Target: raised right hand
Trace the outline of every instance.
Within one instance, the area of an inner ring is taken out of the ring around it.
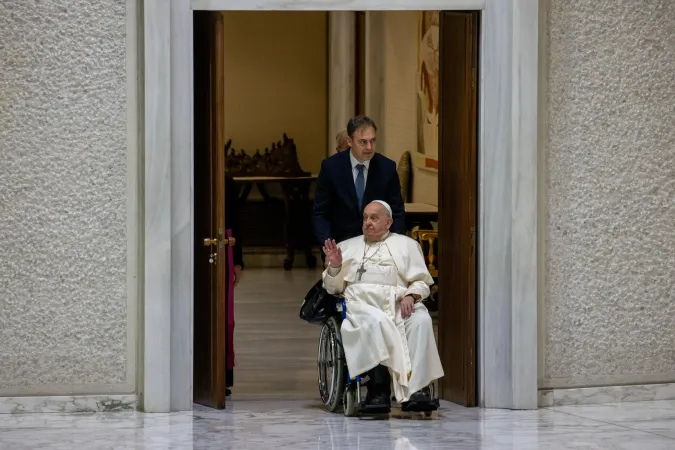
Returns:
[[[335,241],[336,240],[328,239],[324,242],[323,251],[326,256],[326,260],[332,268],[337,268],[341,267],[342,263],[342,254],[341,250],[337,245]]]

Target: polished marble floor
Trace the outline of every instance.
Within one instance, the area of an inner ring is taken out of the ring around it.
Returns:
[[[299,400],[234,400],[223,412],[198,407],[190,413],[150,414],[127,412],[120,413],[0,415],[0,450],[50,449],[56,450],[171,449],[355,449],[369,450],[390,449],[407,450],[440,449],[511,449],[518,450],[541,449],[598,449],[675,450],[675,401],[662,401],[608,405],[555,407],[536,411],[515,411],[468,409],[443,402],[440,419],[419,421],[397,419],[379,420],[348,418],[321,410],[314,402]]]

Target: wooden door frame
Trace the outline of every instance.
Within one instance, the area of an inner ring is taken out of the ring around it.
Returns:
[[[195,118],[194,191],[194,262],[193,355],[193,402],[219,409],[225,408],[227,330],[227,238],[225,234],[225,175],[224,101],[224,38],[222,13],[207,12],[195,14],[195,61],[193,67],[195,80],[194,103]],[[203,241],[217,239],[217,244],[207,244]]]
[[[215,113],[214,124],[218,127],[215,136],[216,140],[213,152],[216,161],[212,163],[214,181],[211,185],[217,190],[212,196],[216,201],[213,223],[213,238],[218,238],[216,275],[215,316],[212,320],[212,327],[216,328],[212,333],[212,359],[214,363],[212,392],[215,406],[224,409],[226,401],[226,360],[225,356],[227,352],[227,306],[228,279],[227,266],[229,262],[227,258],[228,239],[226,235],[225,209],[226,205],[225,178],[226,167],[225,160],[225,134],[224,125],[225,113],[224,94],[225,88],[224,43],[224,23],[222,13],[218,13],[215,26],[214,47],[216,53],[213,72],[215,76]]]
[[[476,406],[478,377],[476,335],[478,330],[477,278],[478,271],[476,245],[477,241],[478,179],[477,155],[478,125],[477,101],[479,94],[476,78],[479,68],[479,13],[470,11],[440,11],[439,42],[439,165],[438,169],[439,229],[438,249],[439,285],[438,337],[439,351],[446,376],[440,380],[441,398],[466,406]],[[455,112],[458,107],[462,109],[458,116]],[[453,20],[453,25],[447,25],[447,20]]]
[[[537,152],[539,0],[507,2],[500,0],[360,0],[358,10],[482,10],[480,90],[483,94],[479,104],[479,237],[479,330],[478,337],[479,403],[486,407],[528,409],[537,408],[537,335],[538,243],[536,239],[539,213]],[[279,8],[318,10],[355,8],[333,4],[280,4],[273,0],[256,0],[255,5],[246,0],[172,0],[169,9],[163,0],[145,0],[141,12],[142,74],[139,78],[141,147],[139,209],[129,214],[138,214],[141,240],[139,271],[143,312],[140,316],[139,391],[142,409],[153,413],[192,409],[192,338],[193,234],[192,157],[193,124],[191,120],[193,79],[188,69],[192,62],[192,10],[274,10]]]

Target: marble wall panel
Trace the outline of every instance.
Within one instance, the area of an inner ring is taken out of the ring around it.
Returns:
[[[0,396],[130,392],[134,390],[134,319],[129,314],[133,299],[128,293],[128,263],[127,196],[136,193],[127,186],[127,72],[126,49],[127,4],[123,1],[50,0],[31,2],[8,0],[0,3],[0,206]]]
[[[548,85],[546,167],[546,282],[544,311],[545,349],[542,386],[555,388],[674,381],[675,373],[675,291],[673,283],[675,276],[675,126],[675,83],[673,77],[675,66],[675,3],[667,0],[640,2],[628,0],[550,0],[547,22]]]

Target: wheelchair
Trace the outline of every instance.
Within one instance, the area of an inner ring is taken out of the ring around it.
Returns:
[[[321,400],[330,412],[338,412],[340,407],[345,417],[351,417],[360,412],[362,380],[360,374],[353,378],[349,373],[343,347],[340,329],[342,321],[346,319],[347,307],[346,300],[342,297],[335,297],[335,313],[330,315],[324,322],[321,328],[318,350],[318,383]],[[433,397],[437,403],[435,383],[429,386]],[[431,417],[432,411],[420,411],[427,417]]]
[[[361,401],[361,377],[351,378],[348,371],[342,343],[340,328],[342,322],[346,317],[346,300],[340,296],[335,298],[335,313],[329,316],[321,327],[318,350],[318,383],[321,400],[330,412],[337,412],[341,406],[345,416],[350,417],[356,414],[357,406]]]

